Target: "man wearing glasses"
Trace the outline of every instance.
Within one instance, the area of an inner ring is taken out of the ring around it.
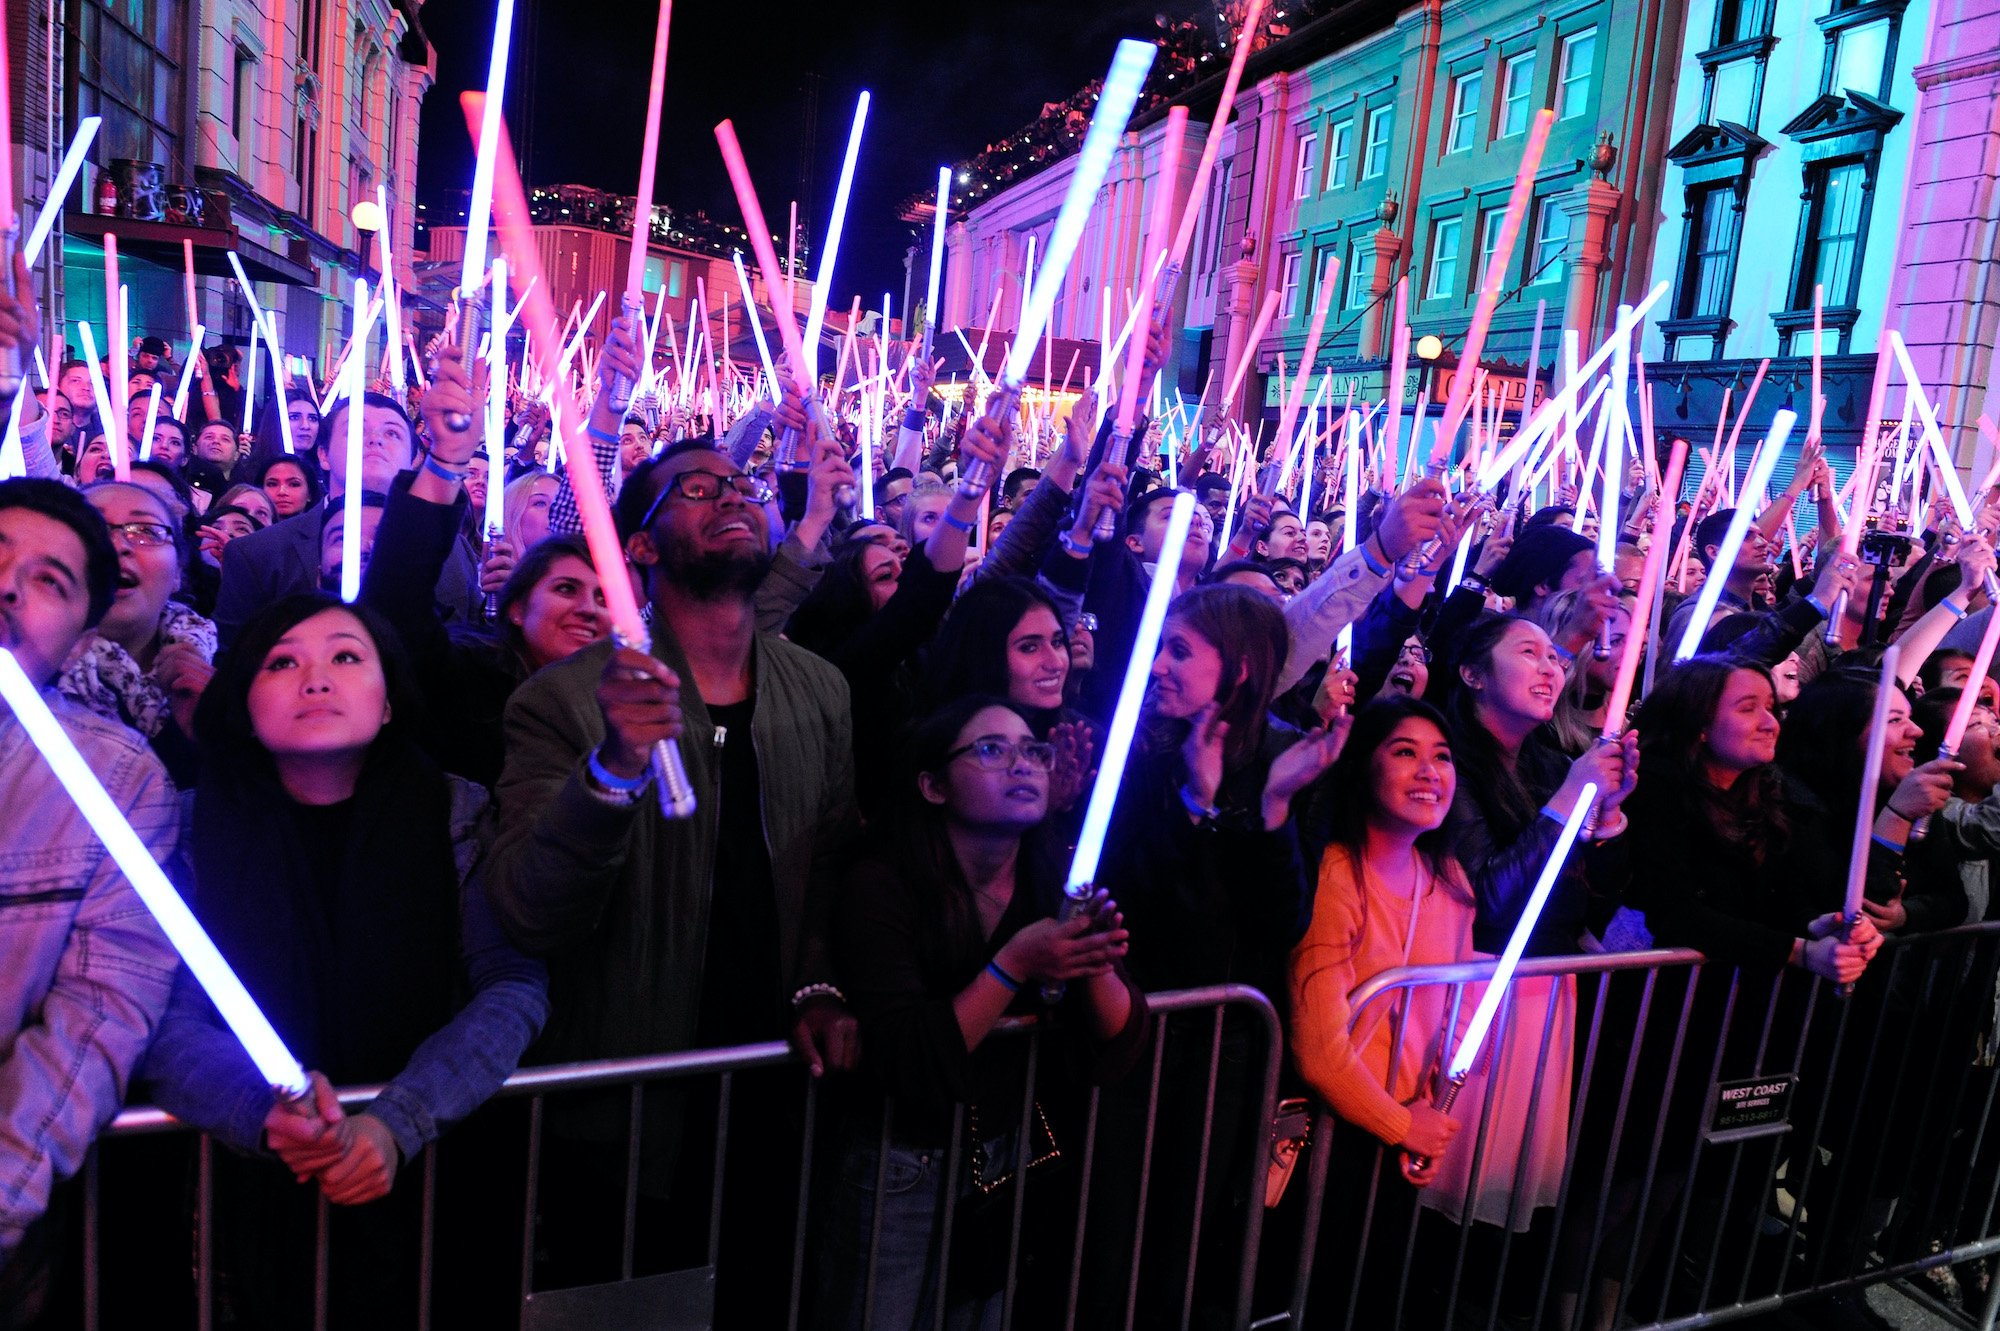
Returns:
[[[604,642],[545,669],[518,688],[509,704],[490,882],[494,902],[516,942],[549,956],[553,1017],[537,1054],[544,1061],[603,1059],[791,1038],[815,1075],[855,1063],[854,1025],[825,959],[825,920],[835,857],[857,825],[849,689],[834,665],[756,627],[755,593],[772,566],[770,488],[703,441],[686,440],[634,468],[616,499],[627,554],[643,576],[652,614],[652,654]],[[561,1254],[539,1283],[557,1286],[617,1278],[627,1116],[551,1105],[552,1158],[542,1173],[552,1214],[540,1232]],[[791,1228],[776,1217],[796,1193],[799,1163],[774,1144],[801,1138],[747,1081],[731,1124],[722,1252],[739,1254],[753,1269],[717,1272],[717,1324],[760,1325],[784,1286],[752,1261],[763,1246],[732,1224],[739,1199],[762,1234]],[[639,1273],[703,1266],[713,1120],[673,1095],[648,1097],[642,1145]],[[668,820],[647,783],[647,757],[656,741],[677,735],[700,807],[690,819]],[[609,339],[606,362],[633,374],[627,339]]]

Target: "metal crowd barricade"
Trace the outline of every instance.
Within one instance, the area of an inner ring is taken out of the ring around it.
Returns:
[[[792,1225],[788,1325],[796,1328],[810,1311],[809,1279],[816,1191],[814,1143],[825,1110],[820,1082],[806,1076],[784,1043],[525,1069],[510,1077],[497,1098],[527,1099],[525,1198],[520,1237],[522,1326],[528,1331],[612,1324],[635,1331],[708,1325],[709,1277],[720,1255],[733,1091],[744,1073],[796,1067],[802,1130],[796,1218]],[[1022,1286],[1023,1227],[1031,1173],[1019,1155],[1012,1173],[1002,1325],[1026,1325],[1021,1308],[1031,1292],[1037,1306],[1061,1306],[1064,1326],[1075,1326],[1086,1281],[1085,1246],[1093,1218],[1110,1202],[1136,1201],[1129,1271],[1113,1273],[1125,1294],[1125,1326],[1134,1325],[1143,1255],[1156,1249],[1146,1275],[1181,1279],[1179,1325],[1190,1324],[1202,1254],[1211,1255],[1203,1274],[1226,1285],[1236,1327],[1248,1324],[1260,1243],[1266,1136],[1276,1098],[1282,1043],[1276,1012],[1263,993],[1237,985],[1150,995],[1152,1053],[1121,1083],[1129,1097],[1144,1089],[1144,1136],[1135,1175],[1099,1177],[1100,1119],[1106,1088],[1088,1090],[1076,1182],[1075,1233],[1063,1271],[1038,1273],[1033,1292]],[[537,1289],[537,1214],[548,1106],[568,1094],[621,1088],[630,1091],[618,1280],[560,1289]],[[641,1122],[649,1089],[711,1082],[716,1110],[705,1269],[635,1276],[635,1237],[641,1190]],[[214,1144],[155,1108],[132,1108],[117,1116],[82,1177],[82,1315],[88,1331],[102,1325],[104,1280],[119,1278],[120,1256],[100,1243],[103,1219],[101,1151],[132,1139],[174,1133],[194,1136],[195,1192],[186,1235],[161,1236],[161,1242],[188,1242],[193,1309],[157,1310],[152,1325],[192,1324],[207,1331],[217,1319],[217,1198]],[[397,1186],[422,1188],[416,1326],[455,1325],[457,1319],[434,1306],[433,1272],[439,1203],[439,1151],[453,1148],[450,1133],[404,1167]],[[1200,1152],[1192,1162],[1155,1150],[1154,1134],[1163,1098],[1202,1106]],[[1226,1187],[1249,1198],[1221,1271],[1200,1229],[1207,1187]],[[342,1254],[330,1237],[330,1208],[322,1196],[317,1203],[313,1264],[314,1326],[328,1327],[331,1274]],[[1193,1232],[1166,1233],[1149,1221],[1148,1192],[1184,1182],[1192,1167]],[[1033,1020],[1012,1020],[987,1038],[1026,1041],[1022,1120],[1035,1108],[1045,1033]],[[1206,1074],[1197,1086],[1164,1071],[1170,1041],[1208,1050]],[[1259,1047],[1235,1085],[1223,1063],[1225,1025]],[[1234,1141],[1215,1140],[1217,1093],[1238,1096],[1247,1108]],[[883,1209],[877,1204],[868,1245],[864,1322],[872,1324]],[[966,1106],[957,1106],[945,1180],[955,1184],[964,1160]],[[943,1187],[939,1248],[949,1253],[959,1190]],[[943,1328],[952,1293],[948,1274],[937,1288],[932,1323]],[[343,1105],[364,1106],[381,1088],[363,1086],[342,1091]],[[895,1105],[886,1103],[879,1137],[885,1146],[893,1137]],[[887,1152],[878,1155],[875,1197],[881,1200]],[[1025,1152],[1033,1134],[1023,1131],[1018,1139]]]
[[[1522,964],[1516,978],[1576,986],[1571,1048],[1551,1039],[1558,1003],[1548,1003],[1535,1029],[1515,1029],[1512,993],[1491,1041],[1529,1040],[1538,1088],[1560,1058],[1574,1070],[1557,1200],[1519,1228],[1524,1148],[1509,1181],[1509,1223],[1503,1228],[1409,1204],[1389,1147],[1320,1107],[1313,1119],[1295,1251],[1266,1250],[1290,1299],[1252,1325],[1396,1331],[1401,1327],[1663,1330],[1714,1325],[1860,1291],[1897,1278],[1950,1323],[1992,1331],[2000,1312],[2000,1277],[1962,1313],[1929,1297],[1910,1277],[2000,1255],[2000,1134],[1991,1130],[2000,1073],[2000,922],[1891,939],[1851,998],[1804,971],[1744,972],[1682,949],[1540,958]],[[1437,1033],[1403,1029],[1411,994],[1442,986],[1449,1029],[1462,1025],[1468,987],[1492,976],[1494,962],[1387,970],[1352,992],[1352,1031],[1387,1004],[1394,1050]],[[1451,1150],[1470,1151],[1476,1180],[1495,1120],[1496,1076],[1485,1079],[1479,1133],[1461,1132]],[[1328,1252],[1322,1232],[1358,1223],[1359,1250]],[[1361,1196],[1328,1194],[1334,1166],[1368,1180]],[[1315,1265],[1352,1260],[1354,1280],[1330,1289]],[[1607,1239],[1606,1218],[1631,1225],[1626,1252]],[[1399,1187],[1406,1216],[1384,1216]],[[1365,1282],[1374,1304],[1358,1317]]]

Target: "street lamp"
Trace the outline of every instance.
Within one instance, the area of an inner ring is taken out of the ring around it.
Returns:
[[[354,207],[351,217],[352,222],[357,232],[370,237],[386,228],[387,220],[384,211],[380,204],[370,199],[364,199]]]

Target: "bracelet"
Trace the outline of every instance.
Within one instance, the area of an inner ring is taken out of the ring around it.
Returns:
[[[1363,542],[1358,548],[1366,565],[1372,573],[1378,576],[1384,576],[1390,573],[1391,566],[1380,564],[1369,550],[1367,542]]]
[[[977,519],[959,520],[947,509],[941,517],[943,524],[955,530],[970,532],[976,525]]]
[[[1212,821],[1219,817],[1221,812],[1218,806],[1204,804],[1196,797],[1184,781],[1179,790],[1179,795],[1184,807],[1190,814],[1203,821]]]
[[[791,997],[791,1006],[795,1012],[807,1003],[817,998],[829,998],[843,1005],[847,1003],[845,996],[838,987],[830,983],[819,982],[805,985],[798,989]]]
[[[1551,647],[1566,664],[1574,664],[1576,660],[1576,655],[1565,648],[1558,642],[1551,640]]]
[[[1459,586],[1469,588],[1484,596],[1490,592],[1490,585],[1486,578],[1475,572],[1468,572],[1461,577]]]
[[[616,444],[620,442],[618,436],[602,430],[593,424],[586,427],[586,432],[592,439],[609,444]]]
[[[1009,974],[1004,969],[1000,967],[996,959],[988,962],[985,968],[985,972],[1010,993],[1018,992],[1022,982]]]
[[[635,796],[647,784],[651,772],[644,772],[636,778],[624,778],[616,775],[604,766],[598,749],[593,749],[587,757],[586,769],[590,779],[608,792],[626,796]]]
[[[1969,607],[1960,607],[1955,604],[1947,597],[1941,604],[1952,613],[1957,621],[1964,621],[1969,615]]]
[[[1804,598],[1805,604],[1815,610],[1822,619],[1831,618],[1831,612],[1829,607],[1821,603],[1815,594],[1809,593]],[[1960,612],[1959,617],[1963,619],[1964,613]],[[1942,602],[1949,607],[1949,601]]]
[[[1066,530],[1059,534],[1058,541],[1064,550],[1076,558],[1087,558],[1092,554],[1094,547],[1093,543],[1087,540],[1079,543],[1072,530]]]
[[[463,468],[454,470],[442,464],[432,454],[425,454],[422,464],[423,470],[448,482],[462,482],[469,472],[469,464]]]
[[[921,433],[924,429],[927,422],[927,414],[921,411],[910,410],[905,412],[902,418],[902,428],[915,432]]]

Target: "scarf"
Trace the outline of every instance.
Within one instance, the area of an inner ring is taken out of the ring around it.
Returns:
[[[326,820],[294,803],[271,774],[232,773],[222,761],[205,761],[194,804],[192,837],[197,913],[256,1001],[305,1065],[323,1072],[337,1084],[388,1080],[399,1073],[420,1043],[450,1020],[459,996],[459,876],[451,841],[451,796],[446,778],[413,744],[386,735],[372,748],[346,815],[348,831],[341,844],[314,844]]]
[[[56,679],[57,692],[103,718],[124,724],[150,739],[157,737],[171,715],[169,697],[158,681],[118,644],[91,631],[80,639]],[[193,647],[204,659],[212,661],[218,646],[215,624],[192,609],[170,600],[163,609],[159,627],[160,647],[178,643]]]

